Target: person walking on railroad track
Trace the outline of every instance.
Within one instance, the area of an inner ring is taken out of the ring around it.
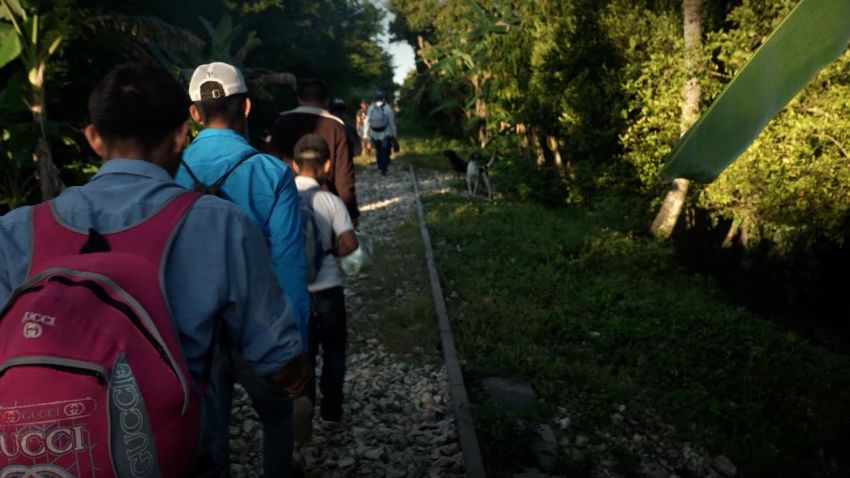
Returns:
[[[297,89],[299,106],[295,109],[283,112],[273,125],[266,147],[270,153],[289,163],[294,159],[294,147],[298,140],[307,134],[317,134],[325,140],[330,152],[331,169],[322,185],[341,198],[356,226],[360,214],[357,205],[355,189],[355,173],[353,159],[349,153],[348,136],[343,121],[331,114],[328,110],[330,97],[327,87],[323,81],[313,79],[300,82]]]
[[[292,170],[274,156],[264,154],[252,147],[244,136],[251,107],[247,86],[241,73],[236,67],[225,63],[217,62],[198,66],[192,76],[188,92],[193,102],[189,109],[192,118],[204,127],[183,154],[183,164],[176,176],[177,182],[190,189],[203,190],[231,201],[249,216],[262,230],[271,253],[271,261],[279,283],[294,305],[305,351],[308,344],[310,307],[299,201]],[[293,445],[292,401],[289,396],[280,392],[255,374],[236,351],[226,347],[229,337],[225,337],[224,366],[221,370],[221,408],[218,412],[225,424],[229,419],[234,381],[239,382],[247,391],[263,425],[263,458],[265,477],[289,476]],[[229,447],[225,440],[216,451],[221,461],[229,460]]]
[[[381,90],[375,95],[375,100],[368,109],[366,122],[369,129],[369,136],[374,149],[376,153],[377,166],[382,176],[386,176],[391,157],[392,149],[398,152],[397,131],[393,109],[386,102],[386,96]]]
[[[295,147],[293,167],[297,173],[296,184],[302,199],[312,208],[325,252],[325,258],[317,277],[309,286],[313,307],[313,317],[311,322],[310,349],[314,362],[320,348],[323,361],[321,379],[319,387],[322,393],[320,416],[324,421],[339,422],[343,414],[343,388],[347,335],[347,323],[342,273],[336,259],[351,255],[359,246],[352,222],[342,201],[336,196],[320,189],[319,183],[330,170],[329,147],[319,135],[306,135],[299,140]],[[316,401],[315,378],[307,390],[312,402]],[[296,410],[296,428],[299,429],[298,414]],[[310,413],[303,420],[312,419]]]
[[[300,395],[312,372],[303,356],[293,310],[274,277],[264,236],[258,227],[236,206],[219,198],[188,192],[173,180],[187,135],[189,98],[185,90],[165,69],[147,65],[124,65],[113,70],[95,88],[87,104],[92,123],[83,130],[87,141],[105,163],[86,185],[69,188],[47,204],[20,208],[0,218],[0,300],[8,303],[0,328],[3,339],[3,363],[29,366],[8,368],[0,377],[0,408],[10,412],[16,407],[34,411],[47,404],[68,403],[54,421],[25,426],[35,436],[64,437],[68,440],[30,449],[32,454],[0,457],[0,468],[61,476],[73,465],[78,478],[101,476],[159,476],[173,478],[191,476],[215,472],[213,458],[199,450],[213,450],[230,432],[217,417],[219,385],[215,379],[220,357],[214,353],[215,330],[223,330],[252,372],[282,394]],[[15,309],[20,305],[32,312],[22,320]],[[204,423],[187,424],[185,416]],[[177,395],[183,405],[169,401]]]
[[[343,117],[347,110],[346,102],[341,98],[334,98],[330,103],[329,112],[343,121],[348,137],[348,141],[349,153],[352,158],[359,156],[362,152],[361,144],[359,140],[359,136],[355,126],[350,123],[345,121]]]
[[[366,99],[360,100],[360,105],[355,117],[355,125],[361,144],[361,151],[368,156],[372,150],[369,138],[369,130],[367,122],[367,112],[369,103]]]

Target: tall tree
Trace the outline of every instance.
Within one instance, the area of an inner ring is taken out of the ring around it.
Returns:
[[[681,114],[681,134],[685,133],[698,117],[700,97],[700,85],[698,80],[702,45],[702,25],[701,20],[703,5],[703,0],[683,0],[682,4],[683,12],[683,21],[685,70],[688,76],[684,89]],[[650,229],[653,235],[660,238],[667,238],[671,235],[685,204],[690,181],[684,178],[677,178],[672,181],[671,186],[665,197],[660,210],[653,222]]]

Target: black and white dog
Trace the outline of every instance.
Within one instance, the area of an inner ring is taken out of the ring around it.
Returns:
[[[488,169],[494,162],[496,156],[495,151],[489,161],[485,163],[482,154],[476,151],[471,154],[468,162],[461,159],[455,151],[446,149],[443,153],[449,160],[453,168],[458,174],[466,174],[467,190],[470,195],[476,195],[481,181],[483,182],[487,189],[487,194],[488,198],[492,199],[492,190],[488,174]]]
[[[489,161],[484,162],[484,157],[477,151],[469,155],[469,161],[462,160],[458,154],[450,149],[443,151],[443,155],[452,163],[452,167],[457,173],[466,175],[466,191],[471,195],[478,194],[478,186],[482,181],[487,188],[487,197],[493,200],[493,190],[490,184],[490,178],[487,174],[487,171],[496,159],[496,152],[491,156]]]
[[[462,160],[458,154],[450,149],[443,151],[443,155],[452,163],[452,167],[458,174],[466,174],[466,191],[471,195],[478,194],[478,186],[482,181],[487,188],[487,197],[493,200],[493,189],[490,185],[490,178],[487,174],[487,171],[496,159],[496,152],[491,156],[489,161],[484,162],[484,157],[477,151],[469,155],[469,161]]]

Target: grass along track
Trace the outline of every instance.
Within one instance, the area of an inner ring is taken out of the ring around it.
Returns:
[[[846,477],[850,464],[850,360],[810,345],[796,335],[779,329],[731,302],[710,280],[688,274],[674,263],[669,247],[635,233],[640,222],[629,203],[612,197],[592,206],[573,206],[551,209],[506,197],[493,202],[456,194],[427,195],[425,207],[455,336],[475,405],[475,419],[481,433],[491,476],[506,476],[536,465],[529,449],[531,430],[516,426],[517,421],[552,424],[562,450],[554,472],[571,476],[728,476],[734,470],[738,476]],[[491,403],[476,385],[478,378],[497,375],[529,380],[541,399],[538,408],[520,417]],[[415,148],[411,160],[439,170],[441,149]],[[496,172],[494,181],[498,185],[511,179]]]

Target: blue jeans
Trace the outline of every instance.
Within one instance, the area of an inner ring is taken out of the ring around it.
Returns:
[[[205,396],[204,419],[208,445],[216,465],[222,470],[221,478],[229,477],[230,454],[229,433],[234,384],[238,382],[245,388],[259,417],[263,427],[263,458],[264,476],[268,478],[289,477],[291,472],[294,439],[292,399],[281,389],[264,378],[254,374],[249,365],[236,353],[231,354],[218,350],[219,357],[214,358],[210,380]]]
[[[372,139],[372,144],[376,154],[378,168],[382,174],[386,174],[389,163],[391,154],[391,142],[388,136],[380,140]]]

